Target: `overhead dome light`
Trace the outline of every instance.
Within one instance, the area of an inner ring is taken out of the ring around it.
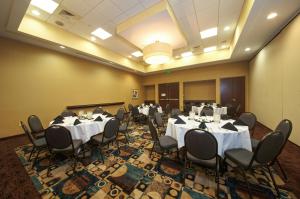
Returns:
[[[168,44],[157,41],[157,42],[151,44],[147,46],[143,49],[143,54],[144,54],[143,58],[146,63],[153,65],[163,64],[168,62],[172,56],[172,47]]]

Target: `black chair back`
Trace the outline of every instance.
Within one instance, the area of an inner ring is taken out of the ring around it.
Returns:
[[[156,142],[157,141],[159,140],[158,133],[157,134],[157,129],[155,127],[152,119],[149,119],[148,121],[149,129],[151,134],[152,140]]]
[[[119,108],[117,112],[116,117],[120,122],[123,121],[125,113],[125,112],[124,108]]]
[[[118,119],[114,118],[113,118],[109,120],[106,124],[104,128],[103,137],[104,138],[109,138],[109,139],[114,137],[118,137],[117,136],[119,129],[119,124],[120,124]]]
[[[20,121],[20,125],[22,128],[24,132],[27,136],[32,144],[34,144],[34,142],[35,138],[33,137],[31,133],[28,129],[24,122]]]
[[[30,115],[28,118],[28,123],[31,130],[31,132],[37,133],[38,132],[44,131],[43,125],[42,124],[38,116],[34,115]]]
[[[285,119],[281,121],[277,126],[275,130],[275,131],[279,131],[282,132],[285,140],[286,143],[292,131],[293,125],[292,127],[292,122],[290,120],[286,119]]]
[[[244,112],[246,113],[242,113],[239,118],[242,122],[243,122],[248,126],[249,130],[252,130],[255,126],[257,119],[255,115],[253,113],[249,112]]]
[[[76,113],[70,110],[64,110],[61,114],[62,117],[69,117],[76,116]]]
[[[171,112],[171,109],[169,104],[166,104],[165,109],[165,113],[168,114]]]
[[[102,107],[97,107],[93,110],[93,114],[100,114],[104,113],[104,111]]]
[[[164,125],[163,120],[161,116],[161,113],[157,112],[154,114],[155,121],[156,123],[159,127],[163,127]]]
[[[180,115],[181,113],[179,109],[174,109],[176,108],[172,109],[171,113],[171,117],[174,117]]]
[[[202,116],[213,116],[213,108],[209,106],[204,106],[200,114]]]
[[[129,112],[131,112],[133,108],[133,105],[132,104],[128,104],[128,108]]]
[[[45,132],[45,137],[48,147],[50,151],[53,149],[64,149],[72,145],[73,150],[74,148],[72,138],[69,130],[62,126],[54,125],[49,127],[48,127]]]
[[[154,114],[157,112],[157,108],[155,107],[151,107],[150,105],[149,110],[149,116],[153,118],[154,118]]]
[[[218,149],[218,144],[216,138],[210,133],[206,131],[199,129],[192,129],[188,131],[187,132],[184,138],[186,150],[188,152],[193,156],[199,159],[205,160],[209,160],[215,157],[217,157]]]
[[[265,165],[266,165],[274,161],[280,153],[281,151],[281,149],[285,142],[284,138],[283,133],[279,131],[274,131],[276,132],[271,132],[264,136],[260,142],[259,143],[254,153],[253,159],[251,162],[252,164],[253,160],[254,160],[259,163]]]
[[[139,115],[139,111],[137,106],[136,106],[132,108],[132,115],[135,116]]]

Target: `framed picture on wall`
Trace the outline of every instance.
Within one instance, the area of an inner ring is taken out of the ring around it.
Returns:
[[[132,99],[138,99],[139,95],[138,89],[133,89],[132,92]]]

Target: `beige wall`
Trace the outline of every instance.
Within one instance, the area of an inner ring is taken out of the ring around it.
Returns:
[[[299,38],[300,32],[300,16],[298,16],[270,43],[250,62],[249,71],[249,103],[250,111],[254,112],[257,116],[258,120],[273,130],[281,119],[288,118],[293,122],[293,131],[291,135],[290,140],[300,146],[300,125],[299,121],[300,113],[300,55],[299,57],[300,47]]]
[[[217,104],[220,102],[220,78],[230,77],[245,76],[246,86],[246,111],[248,106],[248,62],[236,62],[234,63],[222,64],[210,66],[196,68],[183,70],[174,71],[170,73],[165,73],[155,74],[144,77],[143,82],[144,85],[151,85],[155,84],[155,95],[157,103],[158,101],[158,84],[162,83],[179,82],[180,104],[180,109],[183,110],[184,90],[183,82],[191,81],[216,80],[216,87],[215,91]]]
[[[216,81],[214,80],[209,80],[205,81],[198,81],[188,82],[184,82],[183,86],[184,92],[184,100],[216,100]]]
[[[22,133],[18,125],[19,120],[26,121],[29,114],[35,114],[40,116],[45,127],[47,126],[49,121],[58,114],[68,105],[86,104],[112,102],[123,101],[135,104],[140,103],[144,100],[143,95],[143,87],[139,76],[113,68],[46,49],[37,47],[11,40],[0,38],[0,53],[1,57],[0,72],[1,76],[0,81],[0,90],[1,94],[0,101],[0,138]],[[131,94],[132,89],[140,89],[140,96],[139,100],[131,100]],[[118,107],[107,108],[114,113]]]
[[[144,95],[145,100],[155,100],[155,85],[147,85],[149,86],[145,86],[144,89],[145,94]]]

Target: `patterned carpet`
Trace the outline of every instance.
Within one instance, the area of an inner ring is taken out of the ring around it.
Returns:
[[[152,146],[151,137],[146,127],[140,126],[135,126],[131,128],[130,137],[130,145],[121,144],[121,151],[119,155],[115,146],[103,149],[106,163],[102,164],[100,155],[98,151],[94,150],[91,156],[81,161],[76,168],[76,174],[72,170],[72,162],[62,156],[56,158],[56,165],[51,168],[51,176],[48,178],[46,174],[48,165],[47,152],[42,152],[42,158],[32,170],[32,162],[27,161],[32,145],[21,146],[15,149],[18,157],[25,168],[32,181],[42,198],[120,198],[140,198],[144,199],[149,198],[155,199],[162,198],[168,199],[175,198],[187,199],[192,198],[198,199],[215,198],[216,183],[214,181],[214,172],[194,165],[190,168],[186,169],[185,182],[186,187],[182,185],[182,163],[175,158],[175,154],[161,158],[160,154],[154,152],[150,159],[149,152]],[[220,180],[220,198],[248,198],[247,188],[241,176],[228,170]],[[264,176],[264,171],[260,170],[254,173],[255,177],[248,175],[254,198],[276,198],[271,183],[270,176]],[[281,198],[296,198],[293,193],[280,189],[281,194]],[[275,175],[276,183],[281,185],[285,184],[278,175]],[[124,137],[119,137],[120,141],[124,141]]]

